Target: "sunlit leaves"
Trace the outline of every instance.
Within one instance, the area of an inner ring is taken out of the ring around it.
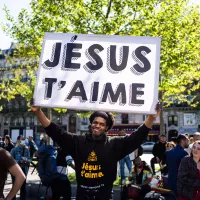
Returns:
[[[31,81],[20,83],[22,74],[17,71],[18,74],[12,82],[5,83],[4,88],[0,88],[3,91],[1,97],[6,97],[9,99],[16,94],[21,94],[28,99],[31,97],[36,78],[34,72],[38,65],[39,58],[41,51],[43,36],[45,32],[71,32],[89,34],[128,35],[139,36],[144,36],[161,37],[162,41],[161,50],[161,59],[160,66],[161,80],[159,88],[162,93],[165,102],[170,102],[175,99],[192,103],[186,99],[186,95],[190,95],[199,90],[200,65],[199,67],[200,37],[200,21],[199,8],[193,5],[187,0],[100,0],[65,0],[61,1],[51,0],[31,0],[31,12],[26,10],[22,10],[16,22],[9,13],[5,7],[5,12],[9,26],[3,26],[5,32],[18,42],[17,47],[18,50],[14,56],[26,61],[28,66],[22,64],[19,69],[23,71],[26,69]]]

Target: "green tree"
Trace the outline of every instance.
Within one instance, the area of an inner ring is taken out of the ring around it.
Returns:
[[[25,60],[29,63],[28,67],[24,64],[14,71],[16,76],[12,81],[4,80],[3,84],[0,86],[1,92],[0,98],[5,98],[9,99],[14,98],[15,94],[20,94],[27,99],[31,97],[35,82],[34,70],[37,68],[42,45],[43,36],[45,32],[66,32],[115,35],[150,36],[161,37],[162,41],[161,48],[160,77],[160,83],[159,87],[161,100],[168,103],[172,102],[175,99],[181,102],[188,101],[186,96],[199,89],[199,71],[200,29],[200,20],[199,7],[195,5],[190,4],[188,0],[93,0],[65,0],[61,1],[55,0],[32,0],[30,4],[31,6],[31,12],[24,9],[20,12],[17,20],[13,19],[8,10],[4,8],[7,19],[7,23],[3,25],[3,30],[14,39],[18,42],[15,59]],[[25,83],[20,81],[20,77],[26,72],[32,77],[29,82]],[[194,98],[187,103],[195,102]]]

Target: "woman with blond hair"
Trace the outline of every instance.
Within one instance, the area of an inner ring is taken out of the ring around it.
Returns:
[[[199,200],[200,198],[200,140],[196,141],[195,141],[193,146],[192,149],[191,155],[184,157],[181,161],[179,168],[177,182],[178,199],[181,200]]]

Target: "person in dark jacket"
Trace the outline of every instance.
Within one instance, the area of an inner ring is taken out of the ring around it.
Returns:
[[[7,135],[5,136],[5,140],[6,146],[5,144],[5,149],[9,152],[15,147],[9,135]]]
[[[200,140],[195,142],[194,143],[192,149],[191,155],[189,156],[187,156],[181,160],[180,166],[178,172],[177,182],[177,186],[178,196],[179,200],[199,200],[200,198],[200,152]]]
[[[151,162],[151,166],[154,176],[155,174],[155,164],[157,163],[161,163],[163,161],[166,150],[166,136],[164,135],[160,135],[159,138],[159,142],[155,144],[153,148],[152,153],[154,157],[152,158],[150,162]]]
[[[49,121],[39,107],[33,106],[31,108],[35,113],[42,125],[45,129],[47,134],[52,138],[54,142],[57,142],[60,147],[71,155],[74,160],[75,164],[77,183],[77,191],[76,200],[94,199],[103,200],[108,200],[112,199],[112,191],[113,183],[116,178],[117,170],[117,162],[138,148],[146,139],[149,131],[152,126],[153,122],[160,112],[157,106],[157,115],[148,115],[145,124],[141,125],[136,131],[129,135],[120,137],[110,137],[106,136],[106,132],[111,129],[114,123],[114,118],[112,114],[107,112],[94,112],[89,118],[91,125],[91,133],[83,135],[77,135],[69,133],[61,129],[55,124]]]
[[[167,152],[166,157],[166,162],[168,170],[168,189],[172,190],[173,191],[176,196],[177,194],[177,178],[179,166],[182,159],[183,158],[187,155],[188,155],[184,148],[187,148],[189,145],[189,141],[187,137],[184,135],[182,134],[177,137],[177,143],[176,147],[171,150]]]

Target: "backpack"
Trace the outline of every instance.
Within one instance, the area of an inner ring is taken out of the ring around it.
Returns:
[[[58,177],[59,175],[57,172],[57,166],[56,161],[57,155],[57,151],[54,147],[50,145],[45,145],[47,146],[41,146],[38,151],[37,153],[38,161],[38,167],[37,165],[38,174],[40,178],[43,185],[48,186],[50,185],[52,180]]]
[[[165,200],[165,196],[164,198],[161,194],[154,192],[156,191],[152,191],[148,193],[145,195],[145,196],[144,200]]]

